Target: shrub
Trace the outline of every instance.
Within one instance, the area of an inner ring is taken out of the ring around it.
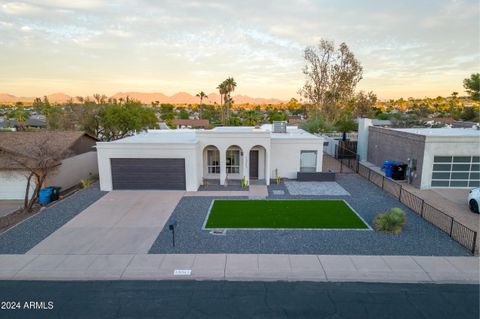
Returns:
[[[397,234],[401,233],[402,229],[405,224],[406,220],[405,214],[401,208],[392,208],[387,212],[378,214],[375,218],[373,222],[374,228],[378,231]]]
[[[277,185],[279,185],[281,183],[281,179],[278,173],[278,169],[275,169],[275,180]]]
[[[241,186],[244,190],[245,189],[248,187],[248,183],[245,177],[243,177],[241,181]]]
[[[83,179],[79,182],[81,183],[81,187],[84,189],[90,187],[91,185],[91,180],[89,179]]]

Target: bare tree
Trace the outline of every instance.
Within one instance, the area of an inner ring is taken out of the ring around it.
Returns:
[[[37,200],[39,196],[40,189],[44,184],[48,176],[57,169],[61,162],[68,154],[59,143],[54,140],[49,132],[42,132],[31,136],[28,143],[19,141],[15,149],[23,151],[13,152],[0,149],[0,151],[8,161],[25,172],[27,183],[24,200],[24,211],[30,211]],[[35,185],[32,195],[30,199],[30,190],[33,182]]]
[[[303,72],[306,77],[306,81],[299,93],[311,103],[314,105],[314,115],[321,115],[328,121],[333,122],[337,120],[341,112],[342,107],[353,97],[354,91],[357,84],[362,78],[362,67],[358,61],[345,43],[341,43],[337,50],[335,49],[334,42],[322,39],[319,43],[317,47],[306,47],[304,54],[305,64]]]

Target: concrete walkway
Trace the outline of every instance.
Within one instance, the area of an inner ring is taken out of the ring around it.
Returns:
[[[231,197],[241,196],[250,197],[268,197],[268,189],[266,185],[250,185],[248,191],[206,191],[186,192],[184,196],[201,197],[218,197],[222,196]]]
[[[156,255],[152,254],[126,255],[28,255],[0,255],[0,280],[160,280],[183,279],[205,280],[306,281],[360,282],[425,283],[448,283],[479,284],[479,257],[434,257],[412,256],[359,256],[337,255],[298,255],[198,254],[184,255],[176,254]]]
[[[70,254],[88,255],[101,254],[107,255],[116,254],[146,254],[152,245],[184,193],[180,191],[115,191],[107,194],[30,250],[26,254],[41,255],[61,255]]]

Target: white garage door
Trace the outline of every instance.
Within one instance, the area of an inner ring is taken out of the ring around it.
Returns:
[[[24,199],[27,181],[25,177],[22,173],[7,171],[9,172],[0,171],[0,200]],[[35,187],[31,186],[30,197],[34,188]]]
[[[480,156],[435,156],[434,160],[432,176],[432,187],[480,187]]]

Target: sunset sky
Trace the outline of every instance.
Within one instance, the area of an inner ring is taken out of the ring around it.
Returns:
[[[0,92],[23,96],[38,96],[60,91],[70,95],[88,95],[96,92],[110,95],[120,91],[160,92],[168,94],[184,91],[195,94],[199,91],[213,92],[219,82],[232,75],[238,83],[236,93],[257,97],[272,97],[286,99],[296,95],[304,80],[302,72],[304,47],[313,45],[321,38],[347,43],[364,67],[364,79],[360,82],[359,89],[373,91],[381,98],[416,97],[448,95],[454,90],[464,94],[462,80],[480,69],[479,1],[449,1],[443,0],[417,1],[248,1],[147,1],[53,0],[12,2],[0,0]]]

